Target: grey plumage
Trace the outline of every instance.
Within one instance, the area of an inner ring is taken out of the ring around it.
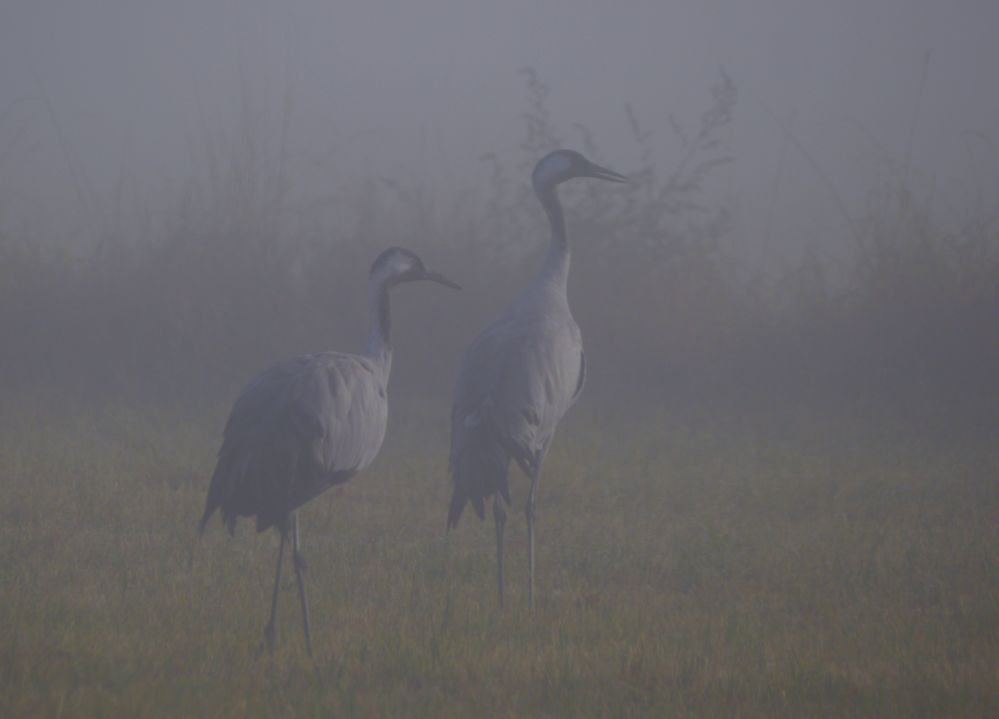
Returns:
[[[238,396],[228,419],[200,524],[201,532],[217,509],[231,533],[240,516],[255,516],[258,532],[275,526],[281,537],[270,619],[265,629],[264,642],[273,649],[277,593],[284,542],[293,529],[293,557],[301,602],[307,644],[311,647],[307,601],[302,574],[304,567],[300,551],[297,509],[329,487],[345,482],[374,461],[384,439],[388,414],[387,389],[391,365],[389,290],[403,281],[429,280],[457,288],[453,282],[427,269],[416,255],[399,247],[384,251],[373,263],[368,281],[372,318],[367,350],[361,354],[321,352],[278,363],[252,379]]]
[[[448,515],[448,529],[454,528],[469,501],[480,518],[485,518],[485,502],[492,497],[496,529],[499,602],[503,604],[503,541],[506,518],[504,503],[509,505],[508,471],[511,458],[532,481],[525,511],[529,533],[530,602],[533,607],[534,587],[534,530],[536,493],[541,467],[560,420],[582,393],[587,367],[580,331],[570,311],[566,292],[570,254],[563,214],[556,190],[557,184],[576,177],[593,177],[622,183],[625,177],[600,167],[573,151],[558,150],[539,160],[531,177],[534,190],[548,216],[552,235],[550,248],[539,274],[500,317],[484,329],[466,350],[455,386],[451,418],[450,466],[453,488]]]
[[[290,513],[327,488],[346,481],[373,460],[383,440],[387,417],[385,386],[388,378],[384,366],[369,357],[324,351],[276,364],[254,379],[240,394],[229,417],[201,524],[205,524],[218,507],[231,533],[239,516],[255,516],[258,532],[276,525],[281,531]]]

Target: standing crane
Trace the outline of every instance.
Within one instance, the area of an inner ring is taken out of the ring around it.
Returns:
[[[448,515],[448,530],[455,527],[467,503],[471,502],[480,519],[484,519],[485,501],[493,496],[499,602],[503,607],[504,587],[504,531],[507,517],[504,503],[509,506],[508,469],[512,458],[531,481],[525,509],[528,530],[529,604],[534,607],[536,494],[543,462],[560,420],[581,394],[586,378],[586,363],[580,331],[570,311],[566,293],[570,256],[563,212],[555,188],[561,183],[580,176],[626,183],[626,177],[597,165],[573,150],[555,150],[539,160],[532,173],[533,190],[548,216],[551,232],[550,248],[539,273],[499,318],[485,328],[466,350],[455,386],[451,418],[450,468],[453,486]]]
[[[290,532],[306,645],[311,655],[310,617],[303,575],[306,568],[301,553],[298,508],[330,487],[346,482],[375,459],[384,439],[388,414],[387,389],[392,359],[390,339],[390,289],[403,282],[427,280],[460,290],[460,286],[436,272],[428,270],[416,254],[401,248],[390,248],[379,255],[370,268],[369,283],[371,326],[366,350],[361,354],[319,352],[276,364],[253,378],[240,393],[229,416],[199,528],[200,534],[217,508],[231,535],[240,516],[255,516],[257,532],[275,527],[280,536],[271,608],[258,655],[266,646],[272,654],[276,637],[276,612],[284,548]]]

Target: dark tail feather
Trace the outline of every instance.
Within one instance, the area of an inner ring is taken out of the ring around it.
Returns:
[[[239,464],[232,461],[232,456],[223,448],[219,455],[209,486],[204,511],[199,523],[198,532],[199,536],[203,533],[208,522],[217,509],[221,508],[230,495],[234,482],[234,473],[239,468]],[[226,514],[225,508],[222,514]]]
[[[471,503],[480,520],[485,519],[485,502],[489,497],[498,492],[509,505],[510,501],[507,481],[509,462],[509,456],[502,446],[484,433],[476,433],[468,437],[468,443],[458,455],[452,459],[452,469],[453,491],[448,514],[448,530],[455,528],[466,504]]]

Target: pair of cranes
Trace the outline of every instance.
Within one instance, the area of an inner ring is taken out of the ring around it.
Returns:
[[[384,439],[388,414],[387,387],[392,361],[390,337],[390,289],[403,282],[430,281],[460,290],[458,284],[427,268],[416,254],[401,248],[389,248],[374,261],[369,276],[371,331],[363,354],[322,352],[279,363],[257,375],[240,393],[229,415],[200,524],[200,532],[217,509],[231,533],[239,516],[255,516],[258,532],[274,526],[280,538],[271,608],[260,649],[273,651],[276,635],[276,611],[285,544],[291,534],[293,564],[300,599],[306,643],[311,654],[310,622],[300,541],[298,508],[330,487],[345,482],[374,461]],[[539,273],[499,318],[485,328],[467,348],[455,386],[451,417],[450,470],[454,486],[447,517],[448,530],[454,528],[469,501],[482,520],[490,497],[496,530],[497,580],[500,607],[504,598],[504,533],[509,502],[508,471],[511,458],[531,481],[526,508],[530,570],[529,603],[534,604],[536,494],[543,462],[559,421],[580,395],[586,379],[586,362],[579,329],[568,306],[567,292],[570,252],[557,185],[579,176],[625,183],[626,177],[599,166],[572,150],[554,150],[539,161],[532,172],[533,190],[549,218],[551,245]]]

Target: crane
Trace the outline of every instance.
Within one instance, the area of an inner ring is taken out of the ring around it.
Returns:
[[[532,174],[532,187],[548,217],[551,234],[550,247],[538,274],[509,307],[474,339],[465,352],[454,389],[451,419],[450,469],[453,487],[447,519],[448,530],[455,528],[466,504],[471,502],[480,519],[484,519],[485,503],[491,496],[495,526],[499,605],[504,606],[504,532],[507,518],[505,505],[509,505],[508,471],[511,458],[531,481],[525,512],[528,527],[529,605],[534,607],[536,496],[542,465],[559,421],[580,395],[586,379],[586,360],[579,328],[570,311],[567,294],[570,253],[563,212],[556,189],[559,184],[574,178],[586,177],[625,183],[627,178],[592,162],[576,151],[556,149],[537,162]]]
[[[231,535],[239,517],[255,517],[257,532],[274,527],[280,536],[271,608],[258,655],[266,646],[272,654],[276,638],[276,612],[284,548],[290,534],[307,651],[312,652],[309,611],[304,581],[305,564],[301,553],[298,508],[330,487],[344,483],[374,460],[384,440],[388,413],[387,388],[392,362],[389,291],[398,284],[414,281],[430,281],[460,290],[458,285],[437,272],[428,270],[416,254],[396,246],[382,252],[371,266],[368,282],[371,324],[367,346],[363,353],[318,352],[275,364],[252,379],[241,391],[229,415],[199,527],[199,534],[217,509]]]

